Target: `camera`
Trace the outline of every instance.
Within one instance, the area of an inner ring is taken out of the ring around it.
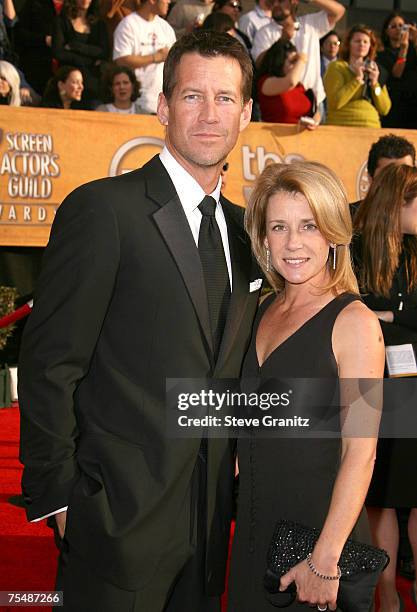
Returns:
[[[367,71],[373,66],[373,61],[368,58],[366,58],[363,63],[364,70]]]
[[[409,30],[410,26],[409,24],[403,24],[401,28],[402,33],[403,32],[407,32]]]

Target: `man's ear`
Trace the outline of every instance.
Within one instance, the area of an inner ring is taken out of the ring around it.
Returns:
[[[240,133],[242,131],[247,127],[251,120],[252,110],[252,106],[253,102],[251,98],[249,101],[243,104],[242,112],[241,112],[239,129]]]
[[[169,108],[168,103],[163,93],[161,92],[158,97],[157,111],[157,115],[159,120],[162,125],[166,126],[168,125],[169,115]]]

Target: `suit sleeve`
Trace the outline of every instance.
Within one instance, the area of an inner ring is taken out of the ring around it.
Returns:
[[[42,270],[35,295],[34,306],[24,332],[19,363],[19,400],[21,412],[21,445],[20,458],[24,466],[22,485],[29,520],[35,519],[68,505],[69,494],[79,474],[77,463],[77,445],[78,427],[74,399],[79,385],[88,370],[112,294],[117,274],[119,258],[119,245],[117,225],[114,213],[103,197],[98,199],[91,184],[80,188],[68,197],[58,210],[44,258]]]

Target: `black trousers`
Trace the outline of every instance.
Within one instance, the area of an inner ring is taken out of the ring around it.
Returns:
[[[197,460],[192,483],[195,515],[196,545],[195,553],[179,571],[168,592],[164,591],[155,581],[141,591],[125,591],[106,581],[94,572],[93,568],[71,547],[65,538],[61,544],[56,583],[56,590],[63,590],[64,606],[54,608],[55,612],[220,612],[220,598],[205,595],[204,563],[205,559],[206,546],[206,466],[204,458],[200,455]]]

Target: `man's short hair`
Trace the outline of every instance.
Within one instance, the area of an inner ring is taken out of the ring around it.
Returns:
[[[253,69],[251,60],[246,50],[240,42],[228,34],[204,30],[197,31],[184,35],[172,46],[164,63],[163,80],[163,94],[168,101],[171,97],[176,84],[176,71],[183,55],[187,54],[196,53],[204,57],[210,58],[223,57],[234,59],[239,63],[242,74],[242,86],[241,90],[243,103],[247,102],[251,99],[252,87]]]
[[[380,138],[379,140],[372,145],[369,153],[367,165],[368,174],[373,178],[380,158],[396,159],[400,159],[408,155],[412,156],[413,164],[415,164],[416,157],[416,151],[414,146],[411,142],[404,138],[393,134],[389,134]]]

